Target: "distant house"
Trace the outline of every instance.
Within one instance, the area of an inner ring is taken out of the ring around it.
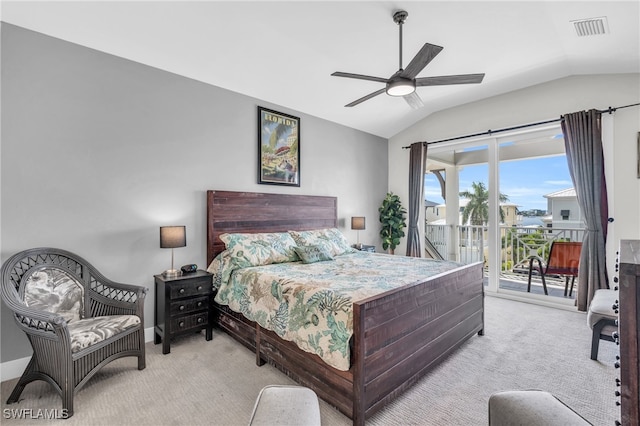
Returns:
[[[439,204],[438,203],[433,201],[425,200],[425,211],[426,223],[430,223],[442,218],[442,217],[439,216],[439,212],[437,208]]]
[[[578,204],[574,187],[562,190],[544,195],[548,203],[548,214],[542,219],[546,227],[553,228],[584,228],[584,224],[581,211]]]
[[[515,226],[520,223],[522,218],[518,216],[518,212],[517,205],[512,203],[504,202],[506,203],[500,203],[500,207],[501,207],[504,213],[504,225],[511,226]]]
[[[446,224],[446,204],[440,204],[427,208],[426,220],[428,224]],[[518,215],[517,206],[516,204],[506,202],[504,203],[499,203],[504,213],[504,220],[503,225],[512,226],[517,225],[521,219]],[[460,199],[459,204],[460,211],[459,212],[459,225],[464,225],[462,222],[462,213],[469,200],[465,199]]]

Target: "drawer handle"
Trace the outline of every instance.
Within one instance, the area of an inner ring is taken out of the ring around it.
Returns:
[[[184,323],[185,325],[184,321],[180,321],[179,323],[179,327],[184,327]]]
[[[198,292],[199,291],[202,290],[202,286],[201,285],[197,287]]]
[[[180,294],[184,294],[185,290],[184,288],[181,288],[179,291]]]
[[[199,323],[200,323],[204,320],[202,318],[198,318],[197,321]]]
[[[200,300],[197,304],[198,307],[201,307],[203,304],[202,300],[201,302]]]
[[[179,310],[182,311],[186,308],[185,307],[184,305],[180,305]]]

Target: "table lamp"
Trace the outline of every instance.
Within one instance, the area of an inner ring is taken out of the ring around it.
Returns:
[[[351,217],[351,229],[357,231],[357,242],[356,247],[360,249],[361,249],[363,245],[359,241],[359,230],[364,230],[365,228],[365,217]]]
[[[163,271],[163,276],[170,278],[174,278],[180,275],[180,272],[174,268],[174,257],[173,248],[186,247],[186,233],[185,226],[165,226],[160,228],[160,248],[171,248],[171,269]]]

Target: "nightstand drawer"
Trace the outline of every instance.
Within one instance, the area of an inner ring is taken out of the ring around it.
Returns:
[[[208,315],[207,311],[202,313],[175,318],[171,320],[171,332],[173,333],[178,332],[192,328],[200,328],[203,326],[208,324]]]
[[[208,307],[210,296],[206,296],[204,297],[196,298],[177,301],[171,303],[170,308],[170,316],[180,315],[201,310],[205,310],[209,308]]]
[[[170,298],[175,299],[198,295],[206,295],[211,293],[212,287],[211,278],[206,279],[194,280],[185,280],[176,282],[171,285],[170,292]]]

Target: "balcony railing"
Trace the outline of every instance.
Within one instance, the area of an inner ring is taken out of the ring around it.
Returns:
[[[536,255],[543,259],[547,259],[552,241],[583,241],[584,229],[578,228],[557,228],[505,226],[500,226],[501,251],[501,273],[528,273],[529,256]],[[486,226],[433,225],[427,224],[425,228],[426,237],[444,258],[448,259],[455,254],[461,263],[484,261],[486,267],[489,254],[488,245],[488,235]],[[452,250],[449,246],[451,240],[451,232],[457,232],[458,247]]]

